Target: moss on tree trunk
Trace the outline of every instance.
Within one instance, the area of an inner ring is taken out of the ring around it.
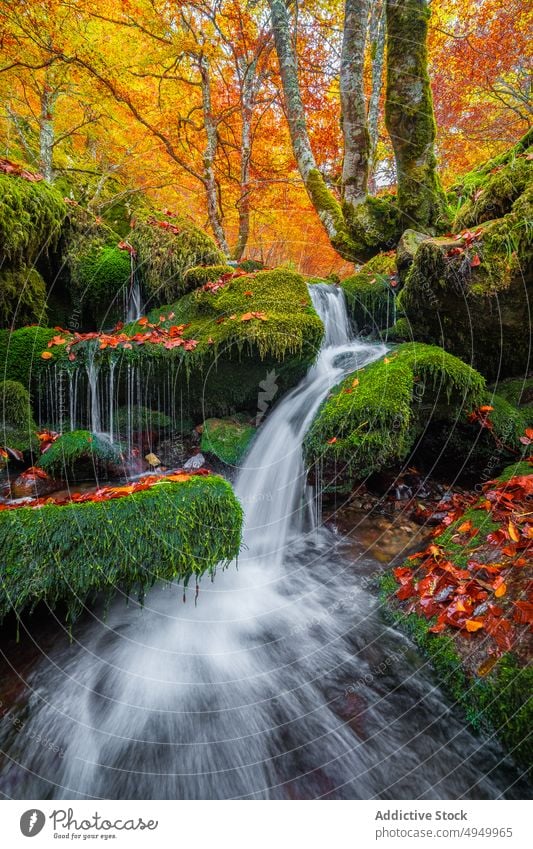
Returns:
[[[398,199],[405,226],[431,232],[439,222],[444,220],[445,198],[437,175],[434,148],[436,130],[432,97],[427,68],[427,35],[429,12],[426,0],[387,0],[387,66],[386,125],[394,148],[398,180]]]

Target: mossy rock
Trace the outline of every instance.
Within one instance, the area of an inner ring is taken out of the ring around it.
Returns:
[[[414,341],[411,327],[409,322],[404,316],[398,318],[394,325],[387,330],[387,341],[392,342],[401,342]]]
[[[119,434],[123,435],[127,435],[128,431],[135,432],[145,432],[155,430],[159,431],[169,429],[173,423],[171,417],[158,410],[136,405],[131,408],[125,406],[118,409],[116,416],[115,425]]]
[[[361,267],[357,273],[341,281],[341,286],[345,294],[349,312],[358,332],[363,335],[375,335],[393,324],[395,315],[395,293],[390,281],[396,270],[395,257],[388,254],[379,254]]]
[[[228,419],[220,419],[212,418],[204,421],[200,448],[204,452],[213,454],[221,461],[229,465],[237,465],[245,455],[257,429],[244,417],[235,417]]]
[[[41,457],[37,465],[52,477],[72,481],[100,480],[115,477],[120,473],[121,453],[119,448],[100,436],[83,430],[66,432],[58,437]]]
[[[407,342],[384,358],[347,377],[322,405],[305,441],[305,452],[308,465],[319,463],[326,483],[331,485],[360,480],[381,469],[393,466],[409,457],[429,418],[454,421],[461,411],[468,412],[480,404],[486,383],[481,375],[455,357],[437,347]]]
[[[514,147],[497,157],[481,165],[460,179],[450,190],[459,207],[453,226],[455,232],[474,227],[482,223],[503,217],[511,211],[514,203],[532,182],[533,176],[533,161],[527,157],[533,152],[533,130],[530,130]]]
[[[89,601],[99,592],[110,596],[119,591],[127,594],[136,593],[142,601],[146,591],[157,581],[179,579],[187,581],[191,575],[213,574],[218,565],[226,563],[238,555],[241,536],[242,510],[228,483],[219,477],[193,477],[185,482],[162,481],[149,489],[106,502],[90,502],[60,506],[49,504],[36,509],[25,507],[0,512],[0,545],[3,553],[0,565],[0,621],[9,613],[30,612],[40,601],[52,609],[66,606],[68,623],[72,623]]]
[[[533,296],[533,229],[530,225],[533,215],[532,186],[515,201],[510,213],[503,218],[480,225],[478,238],[471,244],[436,239],[423,243],[417,251],[403,289],[398,298],[398,307],[408,319],[416,339],[440,345],[477,368],[489,379],[525,374],[529,364],[530,303]]]
[[[35,269],[24,266],[12,271],[8,269],[0,271],[0,328],[14,328],[34,323],[45,323],[46,317],[46,286],[41,276]]]
[[[95,329],[114,326],[124,315],[124,300],[131,278],[131,262],[129,253],[118,248],[113,234],[112,240],[115,244],[103,244],[100,237],[94,239],[79,252],[71,256],[70,266],[71,280],[71,291],[73,300],[81,305],[85,324]]]
[[[66,206],[60,194],[52,187],[43,181],[31,182],[21,177],[0,174],[0,266],[16,268],[21,265],[32,266],[39,255],[57,242],[66,213]]]
[[[443,420],[433,415],[429,420],[422,439],[418,443],[414,460],[415,465],[426,473],[451,481],[459,481],[464,484],[475,484],[481,475],[495,476],[515,458],[526,455],[528,450],[520,440],[531,421],[525,410],[520,409],[495,393],[487,391],[482,400],[482,404],[494,407],[489,416],[493,427],[489,430],[467,420],[466,415],[460,415],[454,420]]]
[[[0,445],[24,452],[37,451],[39,443],[36,435],[37,427],[33,419],[29,392],[21,383],[11,380],[0,381]]]
[[[531,420],[533,416],[533,376],[524,376],[526,377],[513,378],[497,382],[490,388],[502,398],[516,407],[520,407],[528,420],[528,424],[532,424]]]
[[[0,378],[7,377],[19,382],[29,391],[33,394],[38,391],[39,379],[46,369],[46,362],[41,358],[41,354],[48,349],[48,343],[57,333],[55,329],[36,326],[28,326],[13,331],[7,330],[0,330]],[[64,351],[55,350],[55,356],[66,360]]]
[[[165,215],[156,212],[152,215],[138,218],[130,235],[130,240],[138,252],[139,269],[142,276],[144,291],[151,305],[156,306],[170,303],[188,290],[183,277],[187,271],[194,267],[226,264],[224,256],[210,236],[196,226],[188,219]]]
[[[202,286],[209,282],[217,281],[225,275],[233,274],[235,270],[232,266],[224,265],[212,265],[208,266],[199,266],[188,269],[183,276],[183,292],[186,293]]]

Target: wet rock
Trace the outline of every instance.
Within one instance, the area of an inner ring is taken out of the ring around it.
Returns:
[[[191,457],[182,465],[185,470],[196,470],[202,468],[206,463],[204,455],[199,452]]]
[[[11,493],[13,498],[38,497],[43,497],[64,487],[64,483],[48,475],[41,470],[32,467],[17,477],[11,485]]]

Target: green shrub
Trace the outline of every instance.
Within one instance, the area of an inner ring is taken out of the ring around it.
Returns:
[[[310,430],[305,443],[306,456],[310,464],[320,458],[324,462],[330,461],[343,469],[343,473],[358,478],[362,478],[380,469],[407,458],[430,415],[440,419],[455,419],[459,410],[469,411],[479,404],[483,396],[484,380],[479,373],[440,348],[416,343],[405,343],[386,357],[347,377],[323,404]]]
[[[19,382],[10,380],[0,381],[0,445],[22,451],[35,450],[38,446],[38,440],[36,436],[37,427],[33,419],[29,394],[27,389]]]
[[[47,472],[50,476],[70,480],[92,480],[108,472],[109,467],[118,466],[121,461],[121,454],[119,448],[97,435],[85,430],[66,432],[56,439],[38,461],[38,466]]]
[[[39,254],[57,242],[66,212],[66,206],[62,198],[56,190],[45,182],[31,182],[22,178],[0,174],[0,266],[24,263],[31,266]]]
[[[237,465],[245,454],[256,431],[255,427],[249,424],[245,417],[230,419],[209,419],[204,422],[201,443],[201,450],[213,454],[224,463],[231,465]]]
[[[240,544],[242,510],[228,483],[217,476],[192,478],[182,483],[162,482],[147,490],[106,502],[89,502],[62,506],[46,505],[38,509],[22,508],[0,512],[0,546],[3,552],[0,567],[0,620],[13,610],[17,615],[43,601],[52,609],[61,603],[67,606],[67,620],[72,623],[92,596],[99,592],[111,595],[119,589],[127,593],[137,592],[140,598],[158,580],[188,579],[191,574],[213,573],[217,566],[237,556]]]
[[[46,287],[41,275],[34,269],[24,266],[15,270],[6,270],[0,271],[0,327],[5,328],[18,327],[34,323],[44,323],[46,316]]]

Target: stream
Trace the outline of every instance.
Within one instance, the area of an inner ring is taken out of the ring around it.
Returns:
[[[143,607],[117,596],[106,616],[97,607],[74,628],[72,645],[51,615],[46,639],[21,634],[30,649],[10,644],[5,651],[0,704],[0,791],[7,798],[214,799],[241,798],[270,799],[428,799],[521,798],[528,795],[528,785],[494,739],[470,732],[461,713],[436,684],[432,671],[407,637],[385,623],[372,581],[383,567],[352,541],[320,522],[320,506],[308,484],[302,456],[302,441],[324,397],[343,376],[383,355],[385,347],[353,339],[341,290],[321,284],[310,287],[313,302],[325,325],[325,338],[316,362],[302,382],[282,399],[261,427],[237,477],[234,489],[245,510],[244,545],[239,561],[201,582],[198,596],[173,582],[151,590]]]

